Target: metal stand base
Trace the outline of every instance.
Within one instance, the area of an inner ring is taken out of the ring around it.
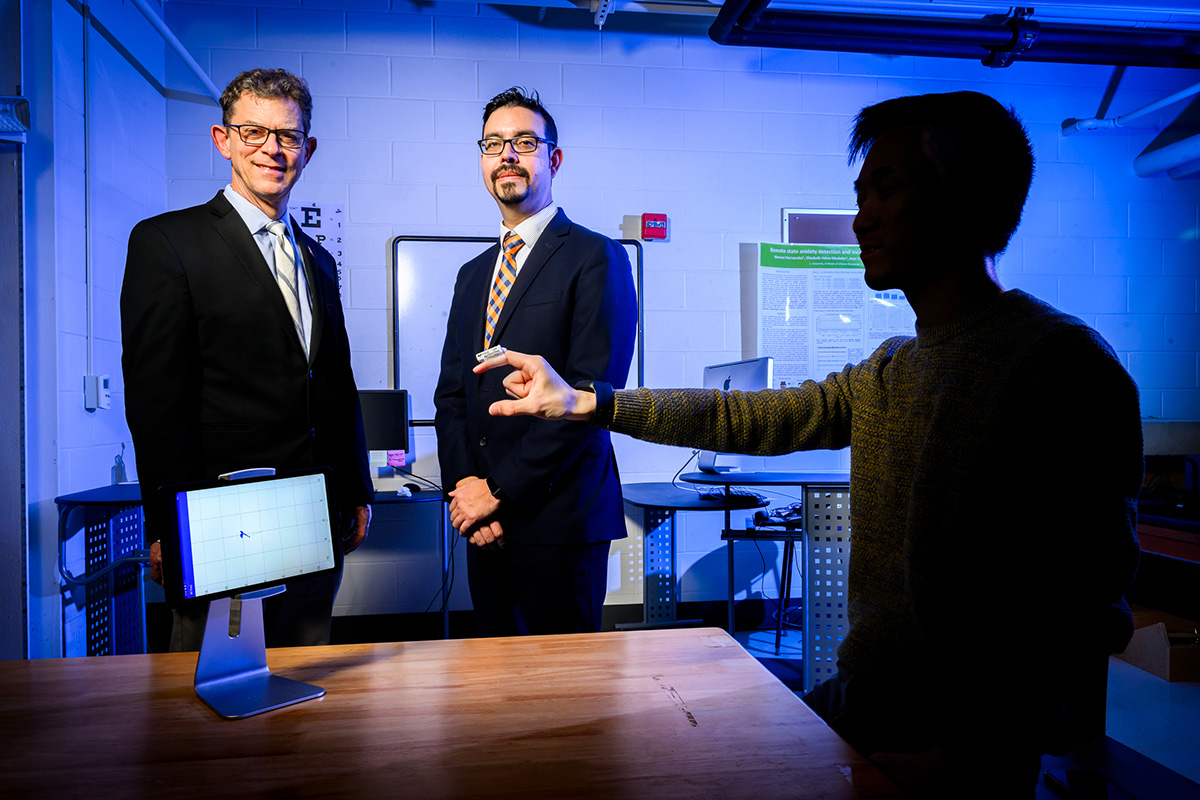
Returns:
[[[210,602],[204,637],[199,654],[194,683],[196,694],[223,719],[240,719],[307,700],[324,696],[325,690],[320,687],[273,675],[267,666],[262,606],[262,599],[284,591],[285,587],[276,587],[242,595],[240,631],[234,638],[229,635],[231,602],[228,597]]]

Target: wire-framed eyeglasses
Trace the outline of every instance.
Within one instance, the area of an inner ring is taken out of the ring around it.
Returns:
[[[488,156],[498,156],[503,152],[505,145],[509,144],[514,152],[520,154],[528,154],[533,153],[537,150],[539,143],[544,143],[553,148],[556,143],[552,141],[531,135],[522,135],[510,138],[492,137],[483,138],[477,142],[482,154]]]
[[[285,149],[297,150],[303,147],[308,137],[304,131],[289,129],[271,129],[260,125],[244,124],[226,124],[225,127],[236,129],[241,140],[246,144],[252,146],[260,146],[265,144],[271,133],[275,134],[279,146]]]

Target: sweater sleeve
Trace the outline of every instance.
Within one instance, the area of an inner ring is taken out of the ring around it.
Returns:
[[[658,443],[761,456],[780,455],[799,450],[838,449],[850,445],[850,397],[854,367],[847,366],[841,373],[834,373],[822,382],[809,381],[797,388],[751,392],[698,389],[629,390],[615,392],[611,419],[596,421],[615,432]]]
[[[897,337],[883,342],[867,360],[830,374],[822,381],[809,380],[794,388],[750,392],[704,389],[617,390],[612,403],[593,422],[615,432],[657,443],[760,456],[780,455],[800,450],[839,449],[850,446],[854,409],[878,406],[886,389],[884,375],[897,351],[909,338]]]

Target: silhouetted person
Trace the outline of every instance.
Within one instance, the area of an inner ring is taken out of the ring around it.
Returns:
[[[1029,140],[1016,115],[984,94],[959,92],[892,99],[862,110],[854,127],[849,155],[865,157],[855,186],[859,208],[854,224],[869,287],[902,289],[917,314],[916,336],[889,339],[863,362],[795,388],[749,393],[702,390],[644,390],[586,393],[569,388],[540,358],[509,352],[506,388],[517,399],[496,403],[491,412],[587,420],[613,431],[668,444],[761,455],[851,446],[852,543],[848,579],[848,633],[838,651],[838,675],[816,686],[804,699],[830,726],[917,796],[1014,798],[1034,795],[1042,752],[1061,752],[1090,733],[1088,713],[1103,703],[1106,655],[1123,649],[1133,631],[1123,594],[1137,569],[1136,498],[1142,479],[1141,425],[1136,387],[1106,342],[1090,327],[1019,290],[1002,290],[993,265],[1018,225],[1034,168]]]

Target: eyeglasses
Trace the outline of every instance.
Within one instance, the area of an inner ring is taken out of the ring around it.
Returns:
[[[555,142],[530,135],[524,135],[511,138],[489,137],[477,141],[482,155],[495,156],[502,154],[505,144],[510,144],[513,151],[519,154],[529,154],[536,151],[539,143],[545,143],[551,147],[555,147]]]
[[[279,146],[285,149],[297,150],[303,147],[308,137],[303,131],[290,129],[270,129],[259,125],[243,124],[226,124],[225,127],[236,129],[241,140],[246,144],[252,146],[260,146],[265,144],[270,134],[274,133]]]

